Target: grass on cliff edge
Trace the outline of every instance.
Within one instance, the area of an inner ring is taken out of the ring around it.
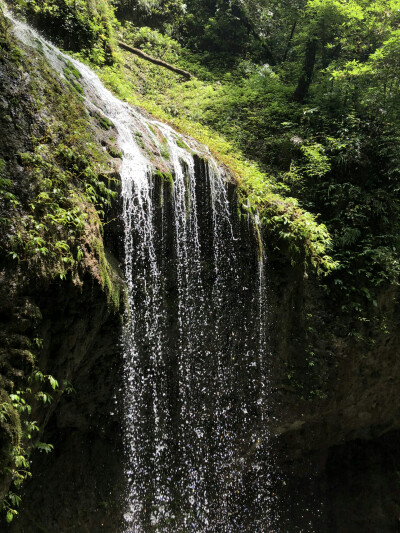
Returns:
[[[300,208],[296,199],[284,196],[284,187],[271,177],[262,172],[256,163],[246,160],[234,140],[229,140],[213,128],[213,122],[209,112],[216,100],[223,103],[224,95],[234,87],[235,81],[229,73],[223,79],[199,63],[196,57],[181,48],[177,42],[166,36],[147,28],[134,28],[128,25],[122,32],[120,37],[127,42],[139,47],[148,53],[197,74],[187,82],[178,75],[124,51],[118,52],[116,64],[99,67],[92,64],[105,85],[121,99],[143,108],[157,118],[172,125],[177,131],[191,136],[209,147],[213,156],[222,164],[226,165],[237,180],[241,202],[244,212],[257,212],[269,235],[269,245],[281,249],[287,249],[294,263],[304,258],[305,263],[312,266],[319,273],[333,270],[338,265],[328,254],[332,240],[325,225],[318,223],[314,215]],[[229,139],[235,139],[232,131]],[[214,105],[211,115],[216,114]]]

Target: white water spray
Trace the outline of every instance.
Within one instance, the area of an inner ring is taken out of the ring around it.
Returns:
[[[228,186],[214,161],[196,153],[196,144],[183,149],[181,137],[169,126],[145,118],[136,110],[114,97],[87,66],[64,54],[23,23],[14,20],[16,34],[28,46],[41,48],[50,64],[62,76],[67,61],[80,72],[87,108],[96,110],[113,122],[118,133],[118,143],[123,155],[120,170],[123,204],[125,271],[128,295],[128,306],[123,337],[124,351],[124,395],[126,467],[125,533],[166,532],[229,533],[270,531],[269,506],[270,463],[267,447],[268,356],[263,253],[257,251],[256,224],[253,220],[245,230],[228,198]],[[169,159],[164,163],[171,173],[172,182],[157,183],[152,164],[136,142],[136,132],[144,132],[161,153],[161,142],[168,148]]]

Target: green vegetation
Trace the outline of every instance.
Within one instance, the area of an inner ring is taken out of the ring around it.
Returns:
[[[259,166],[246,160],[235,143],[224,138],[199,116],[202,104],[201,98],[204,92],[214,94],[214,87],[207,83],[196,80],[182,84],[176,75],[165,71],[140,59],[126,54],[124,58],[124,65],[120,64],[98,70],[100,77],[119,97],[135,105],[140,105],[157,117],[173,125],[177,130],[190,135],[209,147],[214,156],[231,170],[238,180],[244,211],[251,212],[259,211],[261,220],[268,228],[274,238],[275,246],[289,248],[294,261],[302,257],[319,271],[328,271],[336,266],[328,254],[330,239],[326,228],[317,222],[315,216],[302,210],[295,199],[285,197],[281,194],[286,188],[273,177],[269,177],[260,170]],[[168,149],[161,151],[162,157],[169,158]],[[165,52],[163,58],[170,61],[172,56]],[[145,50],[149,53],[156,50],[152,47]],[[150,35],[154,36],[158,32],[150,31]],[[177,43],[174,49],[180,49]],[[166,39],[167,44],[172,40]]]
[[[82,0],[11,0],[10,3],[18,13],[25,15],[30,23],[46,33],[53,42],[62,48],[79,52],[85,57],[97,64],[112,63],[114,59],[115,44],[113,40],[114,27],[117,23],[112,7],[107,1],[101,0],[90,1]]]
[[[346,321],[346,336],[362,340],[366,322],[388,332],[379,297],[399,281],[400,267],[400,29],[400,0],[234,0],[118,0],[114,8],[104,0],[12,0],[12,7],[49,36],[54,42],[91,64],[112,92],[210,147],[212,155],[231,170],[238,183],[241,216],[257,214],[267,234],[266,245],[280,259],[282,254],[311,271],[328,275],[318,282],[327,298]],[[91,268],[115,310],[120,306],[120,289],[102,241],[102,219],[114,195],[108,159],[121,156],[111,138],[113,123],[96,113],[89,117],[83,106],[79,72],[66,60],[63,80],[56,78],[39,56],[29,59],[10,37],[7,22],[0,16],[0,64],[6,71],[11,69],[21,91],[10,98],[14,113],[3,112],[10,126],[16,117],[27,116],[29,142],[14,154],[27,182],[12,180],[15,163],[7,153],[0,154],[0,250],[9,264],[48,279],[80,281],[80,275]],[[0,428],[9,445],[0,462],[4,474],[12,475],[17,488],[29,474],[28,459],[37,423],[30,419],[31,404],[41,401],[49,405],[51,389],[59,389],[53,377],[40,374],[35,358],[29,350],[19,354],[28,370],[11,386],[0,384]],[[299,369],[287,362],[287,381],[303,397],[325,397],[325,378],[318,355],[318,317],[306,314],[305,354]],[[125,51],[116,51],[117,39],[193,74],[190,81]],[[9,520],[15,515],[19,497],[13,487],[3,505]],[[103,151],[93,141],[97,126],[110,139]],[[170,188],[174,177],[161,171],[157,176]],[[304,384],[305,366],[308,372],[311,394]],[[136,134],[137,144],[146,149],[140,133]],[[49,452],[50,446],[36,441],[39,448]],[[370,327],[368,342],[373,342],[374,327]],[[160,155],[170,157],[166,145]],[[28,72],[27,80],[21,78],[21,71]]]
[[[79,74],[70,62],[66,61],[64,70],[65,80],[61,80],[47,65],[42,57],[19,48],[9,30],[9,25],[0,10],[0,67],[2,74],[2,98],[7,102],[0,125],[3,140],[0,147],[0,252],[3,271],[14,272],[20,284],[49,284],[62,280],[79,285],[88,271],[102,288],[113,311],[119,310],[121,284],[106,254],[102,238],[102,220],[115,195],[113,173],[109,155],[96,140],[96,130],[101,131],[102,138],[109,136],[107,146],[112,150],[113,124],[96,116],[89,117],[82,102]],[[0,378],[0,471],[3,481],[0,494],[2,512],[8,522],[15,517],[20,500],[19,490],[24,480],[30,476],[30,454],[33,449],[49,452],[53,446],[40,441],[38,420],[54,401],[71,388],[66,381],[42,372],[39,362],[43,341],[35,337],[33,327],[20,336],[8,331],[8,317],[2,319],[0,358],[2,362],[2,374]],[[29,309],[28,321],[36,321],[34,309]],[[13,319],[25,321],[18,313]]]
[[[339,300],[345,312],[360,314],[360,309],[376,303],[376,291],[386,284],[397,283],[399,271],[399,125],[398,36],[399,2],[391,0],[368,2],[329,0],[294,1],[284,5],[273,1],[234,1],[201,2],[190,0],[185,14],[167,27],[153,19],[151,28],[135,27],[128,19],[121,30],[123,40],[195,74],[196,78],[188,81],[125,53],[123,62],[101,70],[100,75],[120,97],[139,105],[210,146],[214,155],[238,176],[245,206],[249,196],[251,207],[261,208],[261,217],[279,247],[287,240],[290,250],[307,254],[310,261],[328,268],[338,265],[325,287],[330,296]],[[131,2],[132,9],[143,9],[144,2]],[[145,3],[149,12],[161,2]],[[256,162],[249,165],[246,156]]]
[[[183,85],[178,76],[138,58],[132,58],[129,53],[119,53],[113,66],[103,66],[99,73],[103,79],[118,96],[131,102],[142,106],[159,118],[172,124],[179,130],[189,134],[210,147],[215,157],[231,169],[240,183],[245,211],[261,210],[261,218],[268,226],[274,237],[274,243],[279,247],[289,248],[295,262],[303,258],[307,263],[316,266],[318,270],[329,270],[336,265],[328,256],[329,237],[325,227],[317,223],[313,215],[304,213],[294,198],[287,200],[282,196],[282,186],[275,179],[261,172],[256,163],[251,163],[242,155],[244,151],[237,138],[223,128],[209,115],[210,100],[216,103],[213,113],[226,123],[230,118],[223,115],[225,104],[219,99],[230,86],[224,82],[224,77],[229,78],[230,74],[222,75],[214,60],[214,71],[204,67],[204,57],[195,54],[176,40],[156,29],[135,26],[127,20],[119,37],[154,56],[192,71],[205,81],[195,79]],[[181,2],[151,2],[130,5],[128,11],[121,4],[120,15],[130,18],[128,12],[132,7],[135,13],[143,8],[149,16],[145,19],[165,31],[173,32],[180,25],[181,42],[190,21],[184,14]],[[97,43],[87,39],[82,28],[77,26],[78,38],[73,46],[65,40],[64,45],[70,49],[79,51],[79,57],[83,56],[98,64],[104,63],[104,58],[97,60]],[[66,77],[74,88],[80,93],[79,76],[67,65],[65,71]],[[57,20],[57,12],[54,20],[48,21],[43,25],[51,36],[51,27]],[[38,8],[38,13],[52,13],[45,3]],[[117,26],[113,23],[109,26],[111,39]],[[161,21],[157,14],[161,13],[169,15]],[[232,82],[232,87],[237,87],[237,76]],[[162,155],[168,159],[168,150],[163,150]],[[29,14],[30,4],[22,7]],[[79,41],[81,32],[85,46]],[[231,104],[236,107],[235,97]],[[225,57],[221,50],[220,59]],[[228,21],[226,31],[230,32]],[[236,54],[241,50],[234,48]],[[249,135],[245,129],[242,134]]]
[[[52,445],[40,441],[36,436],[40,430],[36,421],[32,419],[32,406],[39,403],[46,406],[52,403],[54,394],[60,395],[65,391],[71,391],[71,386],[65,381],[61,386],[53,376],[44,374],[36,367],[34,355],[30,354],[32,371],[27,381],[28,386],[21,390],[17,390],[8,395],[1,389],[0,416],[1,427],[13,432],[10,453],[6,463],[1,472],[2,476],[11,478],[11,487],[1,505],[1,509],[6,515],[6,521],[11,522],[18,513],[17,509],[21,501],[18,492],[25,480],[31,476],[29,456],[33,448],[48,453],[54,449]]]
[[[161,28],[165,31],[172,31],[175,26],[184,20],[185,6],[183,0],[121,0],[116,5],[117,11],[117,15],[124,20],[133,20],[139,26],[153,26]]]
[[[113,178],[106,177],[109,171],[108,157],[93,140],[94,131],[88,123],[88,118],[78,92],[59,81],[40,58],[36,67],[27,58],[21,56],[25,69],[31,72],[32,76],[29,92],[31,99],[29,113],[35,115],[40,125],[30,138],[31,151],[17,154],[19,164],[29,178],[29,197],[8,176],[7,162],[0,158],[0,187],[2,191],[3,213],[9,215],[2,218],[3,233],[0,245],[4,253],[17,262],[28,264],[43,275],[65,279],[68,274],[79,276],[80,263],[85,260],[84,250],[88,247],[95,249],[100,262],[105,263],[104,250],[96,244],[101,232],[101,219],[116,193],[111,190]],[[68,79],[79,79],[79,74],[68,61],[64,70]],[[88,242],[87,229],[90,225],[98,228],[98,234]],[[99,126],[108,130],[114,126],[101,117]],[[53,117],[52,121],[40,123],[39,117],[49,115]]]
[[[52,36],[55,27],[58,42],[96,63],[113,63],[98,71],[103,79],[120,97],[145,108],[156,116],[208,145],[219,160],[233,170],[239,181],[245,207],[261,210],[261,218],[272,234],[274,246],[287,246],[297,262],[302,256],[310,263],[329,271],[336,266],[335,282],[327,290],[359,305],[360,294],[374,303],[376,286],[397,281],[399,270],[399,207],[396,198],[398,187],[399,88],[398,77],[398,0],[359,1],[325,0],[293,1],[283,4],[274,0],[217,0],[212,2],[171,0],[121,0],[116,7],[122,26],[118,28],[111,8],[102,3],[43,1],[18,3],[18,8]],[[193,73],[196,77],[189,81],[124,51],[113,55],[111,46],[117,34],[120,39],[152,55]],[[74,43],[66,41],[58,24],[66,9],[74,31]],[[79,81],[67,67],[67,78],[79,92]],[[359,281],[356,285],[351,281],[355,275]]]
[[[238,180],[243,212],[257,210],[267,231],[267,247],[288,253],[293,263],[303,262],[328,275],[318,284],[346,325],[342,334],[369,347],[376,332],[388,333],[381,295],[391,286],[398,285],[400,269],[400,206],[399,201],[400,167],[399,138],[400,134],[399,29],[400,3],[396,0],[361,1],[327,0],[293,0],[283,4],[274,0],[186,1],[186,13],[167,23],[150,17],[152,9],[162,5],[162,1],[146,2],[131,0],[132,12],[121,11],[120,40],[192,73],[194,77],[188,81],[125,52],[121,53],[121,60],[99,71],[100,76],[115,93],[209,146],[214,156],[233,171]],[[318,328],[316,324],[314,333],[310,332],[303,366],[287,370],[303,397],[323,397],[327,377],[319,357]],[[138,23],[132,13],[145,7],[149,16]]]
[[[116,4],[117,24],[111,7],[101,2],[94,3],[45,0],[13,4],[60,44],[99,65],[98,74],[119,97],[141,107],[209,146],[214,156],[231,169],[238,181],[243,213],[257,211],[269,235],[268,246],[289,253],[293,262],[304,261],[319,271],[331,272],[323,286],[328,296],[339,303],[341,311],[365,320],[378,305],[378,292],[385,286],[398,283],[400,268],[400,207],[398,197],[400,178],[400,125],[399,38],[400,4],[398,0],[293,0],[283,4],[274,0],[218,0],[212,1],[182,0],[121,0]],[[99,157],[78,140],[84,137],[82,124],[74,138],[64,140],[55,153],[50,153],[51,143],[37,139],[31,154],[21,156],[21,163],[35,175],[38,187],[33,207],[9,244],[8,253],[17,260],[28,256],[51,259],[61,266],[60,277],[80,260],[79,236],[84,226],[85,202],[95,203],[101,213],[101,203],[109,201],[107,188],[90,162]],[[116,38],[194,74],[190,81],[124,51],[114,54]],[[18,210],[20,201],[2,169],[0,185],[7,208]],[[66,63],[65,74],[75,92],[80,92],[79,75]],[[75,196],[67,195],[65,186],[72,179],[78,184]],[[60,226],[75,236],[71,239],[52,231]],[[113,128],[100,119],[101,126],[106,130]],[[62,192],[54,199],[53,188]]]

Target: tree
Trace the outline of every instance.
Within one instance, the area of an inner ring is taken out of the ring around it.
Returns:
[[[131,21],[138,26],[148,26],[154,29],[165,31],[172,27],[176,29],[182,21],[185,11],[183,0],[119,0],[117,3],[117,16],[122,19]]]

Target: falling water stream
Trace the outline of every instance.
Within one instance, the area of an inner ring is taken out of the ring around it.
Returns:
[[[23,23],[14,21],[16,35],[29,46],[41,49],[54,69],[62,76],[67,60],[80,72],[87,109],[95,109],[114,123],[123,157],[120,169],[123,204],[125,273],[129,301],[123,334],[124,356],[125,469],[126,477],[124,533],[166,532],[229,533],[271,531],[271,508],[270,479],[272,463],[268,448],[268,383],[267,292],[264,255],[256,218],[240,219],[234,190],[206,149],[166,125],[142,116],[140,112],[114,97],[88,67],[62,53]],[[138,142],[138,134],[163,160],[163,178]]]

